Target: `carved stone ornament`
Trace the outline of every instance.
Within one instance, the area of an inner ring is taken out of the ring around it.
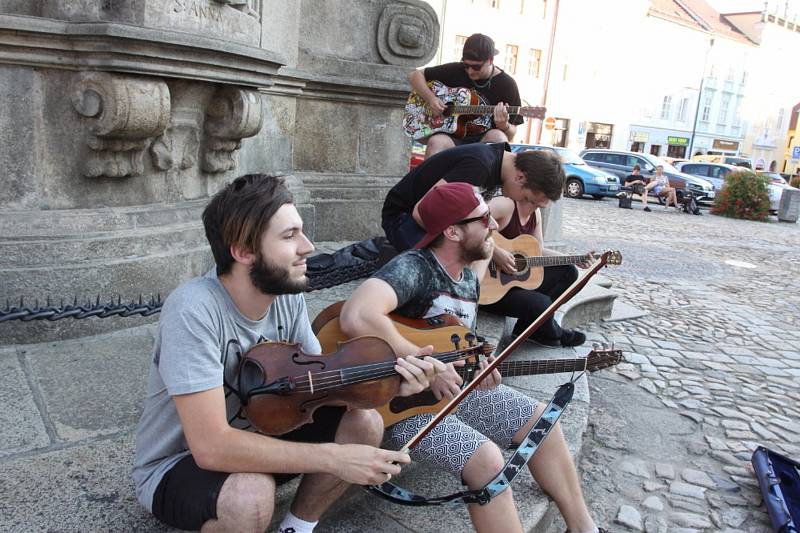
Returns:
[[[222,5],[227,5],[260,20],[261,9],[263,0],[212,0],[215,2]]]
[[[235,151],[240,148],[242,139],[256,135],[261,129],[263,117],[261,99],[258,91],[226,86],[217,90],[206,112],[204,146],[202,154],[202,167],[204,171],[211,173],[217,173],[235,169],[236,162],[233,156]]]
[[[431,7],[420,2],[416,4],[402,3],[389,3],[382,12],[378,23],[377,38],[378,51],[383,59],[390,64],[402,66],[417,66],[425,64],[432,59],[438,46],[439,26],[437,16]]]
[[[143,173],[143,154],[154,138],[163,134],[170,118],[170,94],[166,83],[160,80],[98,72],[83,72],[76,75],[72,82],[71,101],[77,112],[88,120],[90,135],[86,143],[92,151],[85,164],[84,175],[88,177],[114,177],[135,176]]]

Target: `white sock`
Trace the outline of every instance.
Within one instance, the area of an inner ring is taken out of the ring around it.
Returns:
[[[591,530],[586,531],[581,533],[599,533],[599,529],[596,527]]]
[[[313,533],[314,529],[318,522],[319,521],[309,522],[296,517],[290,510],[284,518],[279,527],[279,533]]]

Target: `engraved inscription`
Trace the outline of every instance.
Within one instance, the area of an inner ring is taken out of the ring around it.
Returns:
[[[172,11],[177,14],[184,13],[201,20],[207,19],[218,23],[222,23],[222,9],[218,6],[209,5],[206,1],[200,0],[173,0],[173,7]]]

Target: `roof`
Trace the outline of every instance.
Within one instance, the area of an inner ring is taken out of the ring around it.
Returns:
[[[744,43],[750,44],[753,42],[704,0],[651,0],[651,5],[648,11],[648,15],[660,18],[683,25],[690,28]]]

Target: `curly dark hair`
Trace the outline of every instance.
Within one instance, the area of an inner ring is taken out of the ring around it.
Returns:
[[[517,153],[514,162],[515,168],[523,173],[526,177],[525,187],[535,191],[539,191],[552,201],[556,201],[561,197],[566,180],[566,175],[558,155],[550,150],[529,150]]]
[[[231,246],[235,244],[252,251],[258,251],[260,241],[272,217],[283,204],[293,204],[293,197],[280,176],[270,176],[263,174],[248,174],[237,178],[215,194],[204,210],[202,216],[205,232],[215,260],[217,275],[228,274],[235,261],[230,252]]]

